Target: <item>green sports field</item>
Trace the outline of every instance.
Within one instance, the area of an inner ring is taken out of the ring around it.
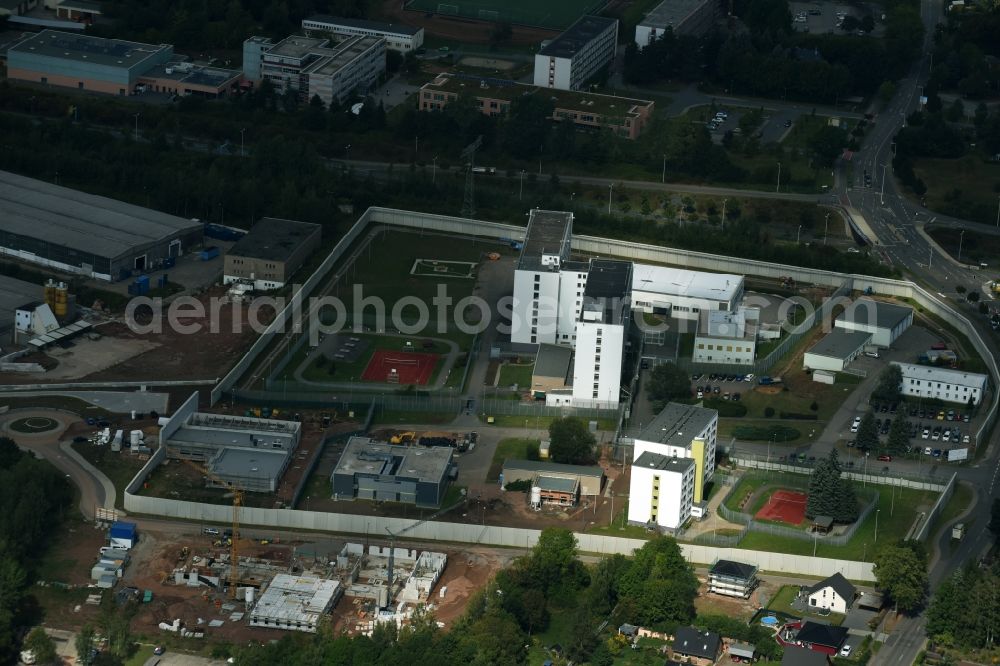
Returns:
[[[565,29],[581,16],[597,12],[606,5],[608,0],[541,0],[447,0],[443,2],[436,0],[411,0],[406,4],[407,9],[479,20],[500,22],[559,30]]]

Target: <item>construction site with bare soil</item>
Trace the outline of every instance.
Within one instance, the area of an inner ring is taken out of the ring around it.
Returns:
[[[288,541],[246,535],[238,538],[238,567],[233,571],[230,539],[212,534],[193,536],[146,532],[131,552],[131,561],[115,594],[139,600],[131,629],[149,637],[173,635],[194,640],[241,642],[277,638],[289,631],[314,632],[327,625],[337,632],[370,635],[377,623],[406,624],[419,605],[433,612],[437,622],[446,627],[463,612],[468,597],[502,567],[506,558],[487,551],[421,550],[401,546],[367,544],[340,540]]]

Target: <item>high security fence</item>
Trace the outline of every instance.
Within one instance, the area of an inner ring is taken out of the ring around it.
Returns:
[[[957,483],[957,473],[953,473],[947,483],[936,503],[924,518],[923,522],[914,538],[920,541],[926,541],[931,535],[929,533],[930,528],[935,519],[954,494]]]
[[[968,319],[919,285],[912,282],[784,265],[620,240],[579,235],[572,238],[572,249],[581,253],[628,259],[640,262],[681,266],[691,269],[743,274],[775,279],[787,276],[799,282],[832,287],[838,290],[863,291],[871,289],[872,293],[912,299],[918,307],[946,321],[969,340],[986,364],[991,375],[996,379],[1000,374],[995,357]],[[295,295],[300,309],[303,301],[327,275],[348,249],[373,224],[392,225],[427,231],[494,239],[523,239],[525,227],[439,215],[372,207],[365,211],[360,218]],[[228,374],[212,391],[213,404],[232,388],[270,343],[285,324],[292,311],[290,304]],[[977,433],[977,440],[982,440],[995,421],[1000,403],[1000,391],[996,394]]]
[[[541,530],[434,521],[421,523],[415,520],[330,512],[250,507],[243,506],[240,511],[241,524],[245,526],[271,527],[294,531],[305,530],[354,535],[358,538],[406,531],[406,539],[414,542],[435,541],[490,545],[526,549],[536,545]],[[692,563],[709,565],[721,558],[750,563],[765,571],[821,577],[837,572],[852,580],[874,581],[872,565],[865,562],[813,557],[687,543],[681,545],[684,557]],[[232,506],[152,497],[138,494],[149,475],[165,458],[166,450],[159,447],[125,489],[124,506],[129,513],[163,516],[195,522],[232,523]],[[645,540],[584,533],[575,533],[581,552],[601,555],[618,553],[628,555],[645,544]]]
[[[823,545],[846,546],[857,530],[865,521],[878,504],[879,494],[876,490],[872,490],[872,497],[859,513],[858,518],[840,534],[820,536],[815,533],[775,524],[757,521],[749,514],[729,509],[725,504],[739,487],[739,483],[735,482],[718,508],[718,514],[730,522],[746,525],[742,537],[749,531],[764,533],[776,536],[816,542],[822,541]],[[799,480],[781,476],[781,487],[799,488],[804,490],[808,488],[808,478]],[[770,475],[750,473],[743,475],[740,479],[762,480],[766,481],[775,478]]]

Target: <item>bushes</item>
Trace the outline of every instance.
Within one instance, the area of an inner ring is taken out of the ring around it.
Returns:
[[[781,412],[779,417],[783,419],[796,420],[817,420],[819,415],[815,414],[807,414],[792,412]]]
[[[532,481],[528,479],[521,479],[523,480],[514,481],[507,483],[504,487],[505,490],[513,492],[528,492],[531,488]]]
[[[718,411],[720,417],[728,417],[735,418],[744,417],[747,412],[747,408],[739,402],[733,402],[715,398],[704,401],[704,407]]]
[[[768,406],[764,410],[764,417],[766,418],[770,418],[774,417],[775,413],[775,411],[773,407]]]
[[[765,427],[751,426],[741,426],[734,429],[732,434],[737,439],[748,441],[765,441],[772,440],[776,442],[782,442],[796,440],[802,434],[799,430],[791,427],[779,425]]]

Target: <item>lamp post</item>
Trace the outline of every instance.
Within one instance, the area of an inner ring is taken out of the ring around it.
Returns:
[[[828,226],[830,214],[829,211],[826,215],[825,219],[824,236],[824,245],[826,245],[827,241],[828,230]]]
[[[245,135],[246,128],[242,128],[240,131],[241,137],[241,151],[240,153],[241,157],[245,157],[244,146],[244,133]]]
[[[929,248],[929,253],[928,268],[931,268],[932,264],[933,252],[933,247]]]
[[[801,223],[799,226],[798,224],[796,243],[799,244],[800,242],[800,238],[802,226]]]
[[[665,184],[665,170],[666,158],[666,154],[663,154],[662,170],[661,177],[661,184]]]
[[[519,200],[521,200],[523,196],[523,180],[525,173],[523,169],[520,171],[519,178],[520,182],[519,187]]]
[[[142,112],[138,112],[134,114],[135,122],[134,138],[137,142],[138,140],[138,120]]]
[[[436,162],[438,158],[438,156],[434,156],[432,160],[432,185],[434,185],[436,181]]]
[[[350,154],[351,144],[347,144],[345,149],[346,155],[346,160],[349,161],[350,159]]]
[[[877,544],[878,522],[878,516],[880,512],[880,509],[876,509],[875,522],[875,530],[874,534],[873,545]]]
[[[723,227],[725,226],[726,212],[726,204],[727,206],[728,199],[724,199],[723,203],[722,212],[722,223]]]
[[[961,262],[962,245],[963,245],[965,229],[960,230],[960,239],[957,258],[957,260],[960,264]]]
[[[1000,196],[998,196],[998,200],[997,219],[996,226],[1000,228]]]
[[[777,164],[778,168],[777,177],[776,193],[780,191],[780,182],[781,168],[781,164],[779,161]]]
[[[612,196],[613,184],[612,182],[609,186],[608,212],[609,216],[611,214],[612,202]]]

